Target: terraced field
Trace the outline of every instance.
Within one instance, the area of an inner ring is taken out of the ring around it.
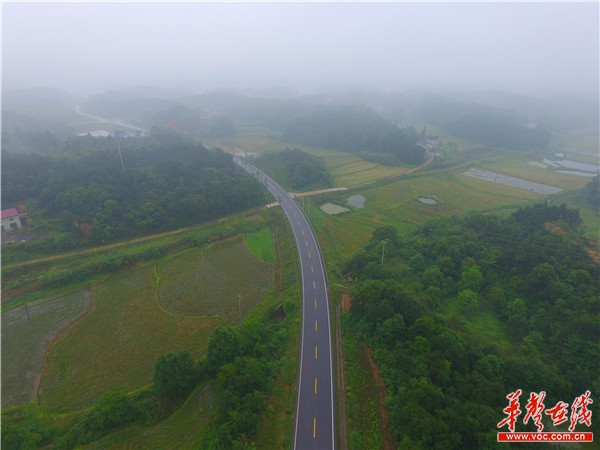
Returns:
[[[222,244],[213,244],[200,251],[194,251],[166,261],[158,265],[157,270],[160,280],[158,292],[160,304],[169,312],[184,316],[219,316],[232,323],[237,323],[240,313],[242,318],[271,290],[273,283],[273,270],[272,265],[258,260],[248,249],[241,237]]]
[[[249,312],[272,287],[272,267],[255,258],[244,245],[242,238],[238,237],[200,249],[195,249],[157,263],[115,275],[90,290],[95,305],[90,313],[67,330],[58,341],[49,356],[47,366],[42,378],[39,400],[43,408],[54,411],[76,409],[88,406],[103,393],[114,387],[123,386],[129,391],[151,383],[156,357],[167,352],[188,349],[197,359],[205,352],[208,338],[215,327],[228,321],[238,322],[240,305],[242,316]],[[240,292],[243,300],[238,304]]]
[[[57,337],[71,324],[91,309],[92,304],[88,290],[82,290],[73,293],[41,300],[19,307],[2,314],[2,408],[30,402],[34,398],[47,351]]]

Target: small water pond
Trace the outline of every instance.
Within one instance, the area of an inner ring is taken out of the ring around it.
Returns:
[[[350,197],[349,196],[346,203],[354,208],[355,208],[359,209],[364,208],[365,200],[366,200],[364,196],[359,194],[358,195],[354,195]]]
[[[553,186],[532,182],[514,177],[512,177],[484,169],[472,168],[465,172],[464,173],[465,175],[482,180],[522,189],[542,194],[553,194],[562,191],[562,189]]]
[[[418,198],[418,199],[421,203],[431,205],[437,204],[437,200],[433,198],[421,197]]]
[[[322,205],[321,204],[320,209],[326,213],[332,215],[336,215],[340,214],[344,212],[350,211],[351,210],[347,208],[336,204],[330,203],[326,203]]]

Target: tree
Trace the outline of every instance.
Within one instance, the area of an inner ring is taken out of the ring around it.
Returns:
[[[223,326],[214,330],[209,341],[207,355],[205,362],[205,366],[209,373],[216,374],[220,367],[225,364],[230,363],[238,356],[240,355],[241,346],[238,334],[230,327]]]
[[[100,397],[94,406],[92,413],[101,428],[112,428],[128,424],[136,420],[136,407],[133,399],[127,395],[123,387],[121,387],[109,391]]]
[[[185,349],[178,353],[169,353],[159,356],[155,366],[154,379],[154,388],[157,394],[161,396],[173,396],[184,395],[190,392],[196,382],[198,372],[192,357],[190,353]]]
[[[466,289],[471,290],[475,292],[479,292],[484,279],[479,267],[476,263],[465,268],[461,272],[459,284],[459,289]]]

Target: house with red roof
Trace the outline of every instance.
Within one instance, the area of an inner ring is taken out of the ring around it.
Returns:
[[[24,214],[19,214],[16,208],[9,208],[7,209],[1,210],[1,231],[6,232],[11,231],[22,228],[21,216]]]

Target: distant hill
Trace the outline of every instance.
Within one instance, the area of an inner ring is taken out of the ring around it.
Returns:
[[[12,111],[22,115],[27,115],[38,118],[45,118],[60,119],[73,114],[72,109],[77,103],[78,99],[66,91],[52,88],[44,88],[41,87],[22,90],[6,91],[2,91],[2,110],[7,111]]]

